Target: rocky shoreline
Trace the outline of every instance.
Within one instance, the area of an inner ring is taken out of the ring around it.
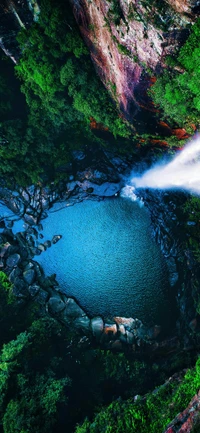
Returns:
[[[6,219],[2,222],[3,228],[1,235],[0,267],[8,276],[10,281],[13,285],[13,291],[18,303],[25,305],[32,299],[39,306],[40,314],[49,314],[64,324],[80,334],[81,341],[85,344],[96,343],[110,349],[121,350],[125,347],[136,353],[159,353],[163,354],[192,348],[200,343],[197,338],[199,326],[198,319],[194,306],[190,306],[186,315],[187,303],[188,281],[183,288],[184,281],[181,271],[183,260],[189,275],[189,286],[192,282],[191,259],[188,267],[188,252],[184,251],[179,236],[179,225],[177,217],[178,206],[173,202],[171,194],[164,193],[153,194],[149,191],[144,191],[140,193],[151,214],[153,235],[160,246],[168,266],[171,289],[176,291],[179,310],[177,329],[172,336],[162,340],[159,325],[149,329],[139,320],[134,318],[116,317],[112,320],[104,321],[101,316],[90,318],[74,299],[66,296],[59,287],[54,276],[45,277],[43,271],[34,258],[53,244],[59,241],[61,237],[58,232],[50,241],[42,242],[42,219],[47,217],[47,212],[56,201],[61,206],[71,206],[83,200],[100,200],[117,196],[123,184],[125,176],[130,170],[130,163],[105,151],[105,162],[100,164],[96,160],[87,169],[87,156],[82,152],[76,152],[74,156],[74,163],[68,169],[68,181],[57,186],[51,184],[48,188],[40,185],[26,188],[17,188],[13,191],[6,188],[0,188],[0,200],[20,218],[24,218],[25,230],[14,235],[12,231],[12,220]]]

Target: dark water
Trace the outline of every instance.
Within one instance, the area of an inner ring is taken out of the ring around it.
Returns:
[[[56,273],[58,282],[65,291],[67,295],[74,296],[91,316],[100,314],[107,318],[116,315],[139,318],[149,325],[157,323],[165,328],[170,326],[170,306],[168,276],[164,259],[159,248],[151,237],[150,222],[149,214],[145,208],[140,208],[138,204],[122,198],[117,198],[99,202],[93,201],[85,201],[72,207],[67,207],[57,212],[51,211],[47,219],[43,220],[44,233],[44,240],[51,239],[53,235],[59,234],[63,236],[60,241],[35,259],[42,264],[46,274]]]

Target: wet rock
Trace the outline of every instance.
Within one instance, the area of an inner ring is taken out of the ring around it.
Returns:
[[[44,306],[45,306],[49,296],[47,292],[44,290],[40,288],[39,292],[36,296],[35,300],[39,305]]]
[[[83,309],[76,303],[74,299],[70,298],[67,298],[66,302],[65,300],[66,307],[65,311],[65,315],[70,318],[73,319],[80,317],[82,317],[86,315]]]
[[[32,254],[35,255],[40,255],[42,251],[40,250],[36,247],[32,247],[31,250]]]
[[[54,296],[50,298],[48,302],[48,307],[51,314],[57,314],[64,310],[66,307],[66,305],[62,300],[60,296]]]
[[[28,289],[29,292],[31,297],[35,297],[39,292],[40,291],[40,287],[37,285],[36,284],[29,286]]]
[[[38,219],[37,217],[32,215],[28,214],[25,213],[24,215],[24,219],[27,223],[28,224],[33,225],[37,225]]]
[[[89,331],[90,329],[90,319],[86,316],[82,317],[80,317],[74,320],[73,323],[73,327],[74,325],[76,329],[81,329],[85,331]]]
[[[6,259],[6,264],[7,266],[12,268],[18,265],[21,259],[19,254],[15,253],[15,254],[9,256],[7,260]]]
[[[131,318],[119,317],[114,317],[114,321],[119,325],[121,324],[125,326],[126,329],[131,330],[136,328],[138,327],[143,323],[140,320]]]
[[[2,257],[7,256],[11,248],[11,244],[8,242],[7,242],[1,247],[0,252],[0,257]]]
[[[21,194],[23,198],[26,202],[29,202],[30,201],[30,197],[28,193],[27,194],[26,190],[22,190]]]
[[[97,338],[99,338],[101,335],[103,331],[104,327],[104,323],[101,317],[99,316],[100,317],[95,317],[91,319],[91,326],[93,335]]]
[[[127,344],[133,344],[134,340],[134,336],[131,332],[127,331],[126,330]]]
[[[104,333],[108,335],[112,336],[117,334],[117,325],[113,323],[114,324],[105,324],[104,329]]]
[[[41,243],[41,245],[40,243],[37,247],[38,250],[42,252],[46,251],[46,246],[45,245]]]
[[[99,185],[86,180],[87,181],[81,182],[77,182],[77,183],[82,190],[83,188],[83,191],[88,191],[89,187],[93,189],[92,193],[97,196],[108,197],[114,196],[114,195],[120,191],[120,184],[118,183],[104,182],[103,184]]]
[[[9,275],[9,281],[12,283],[14,283],[15,279],[20,276],[22,272],[21,269],[20,270],[17,266],[16,269],[15,267]]]
[[[46,249],[50,247],[51,247],[51,242],[52,241],[48,240],[44,242],[44,246]]]
[[[54,235],[52,239],[52,243],[55,244],[62,238],[62,235]]]
[[[20,299],[21,298],[25,299],[29,298],[29,293],[27,287],[27,286],[22,278],[16,277],[14,283],[13,292],[14,296]]]
[[[23,272],[23,277],[25,281],[28,285],[30,285],[34,282],[35,278],[35,270],[33,269],[29,269]]]
[[[41,203],[43,211],[44,210],[48,209],[49,207],[49,203],[50,205],[49,199],[42,198]]]

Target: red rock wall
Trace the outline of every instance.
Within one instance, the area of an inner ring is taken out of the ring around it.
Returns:
[[[188,0],[169,0],[165,3],[165,9],[160,11],[153,5],[157,2],[140,2],[136,0],[118,0],[118,8],[113,11],[113,6],[117,2],[112,0],[70,0],[74,14],[83,36],[89,48],[93,62],[102,81],[118,104],[121,110],[128,116],[131,110],[140,106],[148,108],[146,90],[149,84],[148,72],[153,73],[165,65],[165,55],[174,52],[182,37],[187,24],[195,20],[195,16],[191,11],[196,2]],[[167,27],[169,21],[170,28]]]

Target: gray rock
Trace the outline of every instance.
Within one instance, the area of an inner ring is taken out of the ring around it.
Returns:
[[[99,316],[100,317],[95,317],[91,319],[91,326],[93,335],[97,338],[100,337],[103,331],[104,327],[104,323],[101,317]]]
[[[40,291],[40,287],[39,286],[35,284],[36,285],[32,285],[28,287],[28,291],[29,291],[31,297],[35,297],[39,292]]]
[[[8,257],[7,261],[6,259],[6,264],[7,266],[12,268],[18,265],[21,259],[19,254],[15,253]]]
[[[13,294],[18,298],[27,298],[29,297],[29,293],[26,285],[23,279],[22,279],[18,277],[14,280]]]
[[[52,239],[52,243],[55,244],[62,238],[62,235],[54,235]]]
[[[32,247],[31,250],[32,254],[35,255],[40,255],[42,251],[35,247]]]
[[[40,243],[37,247],[37,249],[41,251],[42,252],[46,251],[46,248],[44,244]]]
[[[24,220],[28,223],[26,224],[35,225],[36,225],[38,221],[37,217],[32,216],[34,215],[26,214],[25,212],[24,216]]]
[[[35,300],[38,304],[42,306],[45,305],[46,305],[47,300],[49,295],[48,294],[45,290],[41,289],[40,289],[38,294],[35,299]]]
[[[9,242],[6,242],[2,247],[0,250],[0,257],[3,257],[8,254],[11,248],[11,246]]]
[[[70,298],[68,298],[66,302],[65,300],[66,308],[65,313],[67,317],[75,319],[76,318],[86,316],[85,312],[79,306],[75,301],[74,299]]]
[[[41,201],[42,209],[45,210],[49,208],[49,199],[47,199],[43,197]]]
[[[14,268],[11,272],[9,276],[9,281],[12,283],[14,283],[15,279],[20,275],[22,271],[17,267],[15,268]]]
[[[48,240],[44,242],[44,245],[46,249],[50,247],[51,247],[51,242],[52,241]]]
[[[34,282],[35,278],[35,270],[33,269],[29,269],[23,272],[23,277],[25,281],[26,281],[28,285],[30,285]]]
[[[89,331],[90,327],[90,319],[86,316],[82,317],[80,317],[74,320],[73,322],[73,326],[75,326],[75,328],[79,329],[83,329],[85,331]]]
[[[66,305],[62,300],[60,296],[54,296],[50,298],[48,302],[48,307],[51,314],[57,314],[64,310],[66,307]]]
[[[77,183],[81,189],[82,188],[85,192],[86,191],[90,188],[94,189],[93,190],[93,195],[105,197],[109,197],[113,196],[119,192],[120,188],[120,184],[118,183],[105,182],[101,185],[98,185],[92,182],[85,180],[87,181],[81,182],[77,182]]]
[[[25,267],[24,269],[26,270],[33,269],[34,268],[34,264],[31,262],[29,262]]]
[[[134,336],[131,332],[127,331],[126,332],[127,340],[127,344],[133,344],[134,340]]]

